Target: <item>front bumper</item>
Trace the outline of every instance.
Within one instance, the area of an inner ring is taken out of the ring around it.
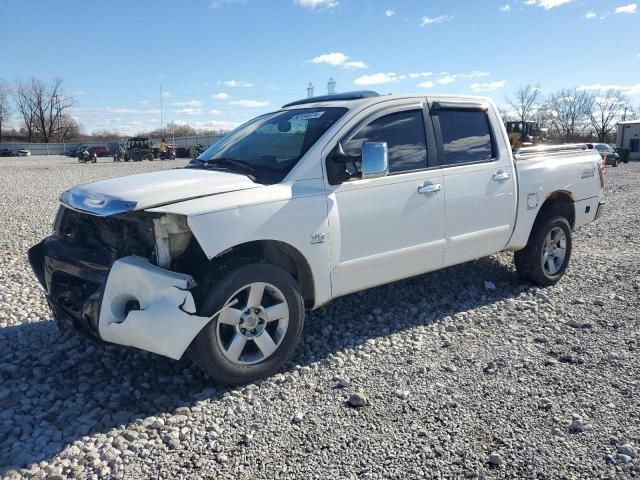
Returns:
[[[54,236],[46,239],[29,250],[29,260],[36,276],[45,291],[48,303],[56,319],[60,324],[71,327],[96,341],[132,346],[176,359],[180,358],[193,339],[210,319],[197,315],[194,301],[190,290],[195,284],[189,275],[172,272],[153,265],[140,257],[130,256],[114,259],[109,254],[67,245]]]

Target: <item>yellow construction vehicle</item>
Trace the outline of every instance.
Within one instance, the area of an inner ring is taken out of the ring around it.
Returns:
[[[546,134],[548,129],[539,127],[537,123],[532,121],[506,121],[505,123],[510,143],[513,148],[517,148],[534,145],[541,143],[545,140]]]

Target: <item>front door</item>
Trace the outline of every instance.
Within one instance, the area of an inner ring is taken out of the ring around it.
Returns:
[[[424,109],[413,106],[382,111],[369,119],[367,124],[350,133],[342,142],[344,152],[353,157],[360,156],[362,143],[366,141],[387,142],[390,173],[384,177],[364,180],[352,179],[332,188],[329,198],[329,212],[332,265],[332,283],[333,297],[436,269],[442,267],[444,247],[444,205],[443,178],[440,169],[430,169],[427,151],[427,132],[425,125]]]

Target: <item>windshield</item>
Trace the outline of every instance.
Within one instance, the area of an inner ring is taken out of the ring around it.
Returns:
[[[306,108],[275,112],[258,117],[230,132],[212,145],[187,166],[187,168],[207,168],[224,170],[248,175],[258,183],[269,184],[279,183],[311,147],[348,109],[339,107],[328,108]]]

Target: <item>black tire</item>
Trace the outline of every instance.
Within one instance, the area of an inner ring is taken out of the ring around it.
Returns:
[[[618,158],[616,158],[614,162],[614,167],[618,167],[620,162],[620,159]]]
[[[193,362],[216,382],[223,384],[245,384],[272,375],[290,358],[296,347],[302,332],[304,320],[304,305],[297,283],[289,273],[274,265],[263,263],[251,263],[221,270],[211,275],[200,284],[195,294],[199,315],[212,315],[221,309],[226,301],[242,288],[255,282],[266,282],[276,287],[283,294],[289,309],[287,330],[275,351],[261,362],[248,365],[240,365],[229,360],[225,355],[217,339],[218,323],[218,315],[203,328],[190,345],[188,353]]]
[[[534,224],[533,229],[526,247],[514,253],[514,261],[516,269],[521,278],[525,280],[540,286],[550,286],[556,284],[563,276],[568,266],[571,255],[572,247],[571,228],[569,223],[566,218],[559,216],[546,216],[537,220]],[[566,239],[566,253],[562,264],[558,271],[553,275],[548,273],[543,266],[542,262],[545,240],[548,234],[555,228],[562,228]]]
[[[154,155],[153,153],[149,153],[147,156],[148,160],[150,161],[154,161]]]

